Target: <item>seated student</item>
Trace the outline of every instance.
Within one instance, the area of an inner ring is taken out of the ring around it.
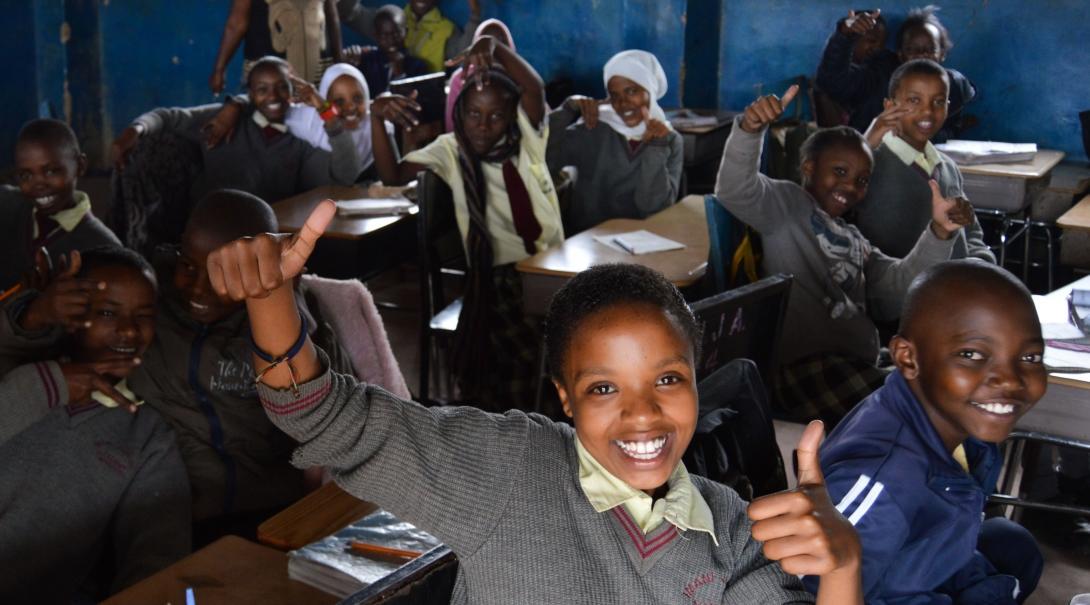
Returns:
[[[848,109],[851,115],[849,125],[863,133],[881,112],[890,77],[899,64],[915,59],[926,58],[941,64],[953,45],[947,30],[935,14],[936,8],[930,6],[912,10],[899,28],[896,36],[897,52],[895,60],[884,54],[877,55],[874,60],[855,66],[851,65],[851,48],[857,38],[876,26],[878,13],[849,13],[849,18],[841,22],[827,43],[817,74],[816,85]],[[963,123],[961,112],[976,96],[976,88],[962,73],[946,67],[949,86],[949,110],[946,118],[935,131],[936,141],[941,142],[954,137],[969,124]]]
[[[476,41],[464,60],[474,68],[455,105],[455,132],[441,135],[432,143],[397,160],[387,137],[375,135],[374,150],[379,175],[388,186],[406,183],[424,169],[431,169],[452,188],[456,220],[464,242],[469,268],[466,293],[455,340],[455,371],[463,400],[495,405],[532,402],[540,338],[538,325],[522,313],[522,283],[514,263],[562,242],[563,234],[557,197],[545,161],[545,103],[541,78],[521,57],[488,35]],[[377,97],[372,107],[372,133],[380,132],[383,118],[397,122],[406,128],[415,128],[415,102],[402,96]],[[503,69],[493,69],[493,60]]]
[[[837,32],[846,31],[847,35],[854,38],[850,45],[850,61],[849,70],[867,70],[869,63],[886,64],[890,66],[887,70],[876,71],[893,71],[899,62],[895,53],[887,48],[888,25],[879,8],[873,12],[863,11],[849,11],[848,17],[837,22]],[[841,104],[828,93],[815,86],[815,109],[819,127],[828,127],[850,124],[851,113],[844,109]],[[839,38],[835,43],[832,39],[827,43],[819,70],[828,69],[828,64],[839,65],[843,63],[842,53],[849,52],[849,46],[844,38]]]
[[[161,311],[157,319],[157,338],[130,379],[131,389],[165,417],[174,429],[190,481],[197,538],[202,542],[224,531],[251,535],[258,523],[304,495],[303,475],[288,463],[294,442],[266,420],[257,404],[251,360],[248,354],[250,323],[242,305],[220,297],[210,288],[204,262],[210,251],[234,239],[279,230],[273,210],[262,200],[241,191],[224,190],[210,193],[194,209],[187,224],[173,266],[160,271],[173,277],[164,287]],[[319,338],[334,351],[338,366],[349,372],[334,340],[325,329]],[[305,301],[301,305],[310,331],[320,326]]]
[[[347,63],[338,63],[329,67],[324,73],[318,91],[308,83],[292,76],[292,82],[302,103],[291,103],[284,121],[291,135],[327,152],[334,152],[330,139],[347,132],[355,148],[355,158],[359,160],[356,170],[358,174],[357,180],[376,180],[373,164],[371,122],[367,118],[371,96],[367,82],[358,69]],[[224,133],[233,133],[249,102],[248,95],[238,95],[227,100],[212,120],[217,130]],[[394,136],[393,125],[386,124],[387,136]]]
[[[760,233],[764,251],[761,270],[767,274],[783,272],[795,276],[783,329],[779,375],[773,378],[775,400],[798,420],[819,417],[833,427],[855,403],[883,384],[885,371],[876,367],[879,345],[874,319],[895,319],[907,284],[923,269],[948,258],[962,224],[972,220],[972,209],[966,201],[946,199],[935,191],[931,203],[931,221],[915,234],[916,244],[902,260],[887,256],[841,217],[866,195],[872,167],[872,154],[861,134],[846,126],[817,131],[801,147],[803,186],[784,180],[773,180],[758,172],[765,131],[797,93],[798,85],[790,87],[782,100],[772,95],[758,98],[737,118],[726,143],[714,194],[732,214]]]
[[[156,281],[151,267],[137,253],[116,247],[98,247],[84,252],[78,276],[103,283],[105,287],[91,291],[85,326],[73,332],[65,344],[67,358],[23,365],[0,379],[0,567],[0,600],[6,603],[65,603],[98,601],[173,563],[190,552],[190,498],[184,467],[171,430],[161,417],[133,396],[124,382],[153,339],[156,308]]]
[[[640,50],[627,50],[613,56],[605,65],[603,77],[608,94],[608,102],[577,96],[569,97],[562,106],[550,114],[550,133],[547,156],[549,168],[556,175],[564,166],[575,166],[577,174],[570,206],[566,211],[565,225],[569,233],[581,232],[611,218],[643,218],[677,202],[683,162],[683,139],[670,125],[657,102],[667,92],[667,80],[659,61],[650,53]]]
[[[854,408],[821,448],[821,466],[827,478],[829,493],[859,532],[863,548],[863,580],[867,603],[937,603],[997,605],[1021,603],[1033,592],[1043,567],[1042,557],[1029,531],[1001,517],[981,521],[986,498],[994,489],[1003,463],[996,444],[1005,440],[1017,422],[1044,395],[1048,378],[1043,363],[1044,343],[1036,312],[1027,288],[1003,269],[971,260],[943,262],[923,272],[909,287],[898,333],[889,344],[896,369],[882,387]],[[808,587],[817,587],[817,578],[808,578]]]
[[[118,238],[91,212],[91,203],[87,194],[76,189],[78,179],[86,171],[87,161],[71,128],[63,122],[50,119],[39,119],[26,123],[18,134],[15,145],[15,177],[18,187],[0,185],[0,242],[0,268],[0,304],[8,304],[24,286],[20,284],[34,270],[37,251],[43,247],[54,259],[73,250],[82,250],[103,245],[119,245]]]
[[[209,130],[209,122],[221,109],[220,103],[188,108],[159,108],[140,116],[118,136],[111,147],[115,163],[120,168],[140,137],[153,135],[164,130],[180,134],[201,145],[203,160],[203,178],[193,185],[191,196],[195,201],[209,191],[225,188],[239,189],[269,200],[277,201],[316,187],[333,183],[347,185],[354,183],[359,175],[360,160],[352,133],[339,121],[325,123],[332,152],[320,149],[289,133],[285,123],[292,94],[289,64],[276,57],[265,57],[255,63],[249,75],[248,86],[250,105],[243,111],[239,129],[230,138]],[[223,142],[213,146],[203,144],[210,134]]]
[[[459,29],[454,23],[442,15],[438,7],[438,0],[409,0],[405,12],[407,23],[406,45],[410,53],[424,61],[431,72],[443,71],[445,61],[461,54],[471,45],[473,35],[480,22],[480,0],[468,0],[470,14],[463,29]]]
[[[273,55],[286,59],[292,66],[293,71],[308,82],[318,82],[326,66],[343,60],[339,15],[335,0],[232,0],[212,73],[209,78],[209,89],[216,94],[223,92],[226,70],[240,43],[244,45],[243,82],[247,82],[250,69],[263,57]]]
[[[209,274],[218,293],[245,300],[254,322],[255,369],[265,369],[264,357],[285,353],[291,360],[263,373],[260,395],[268,416],[304,444],[294,453],[297,464],[329,464],[338,483],[437,536],[459,556],[459,568],[451,602],[647,603],[652,602],[809,603],[793,573],[822,575],[821,603],[860,604],[857,542],[824,493],[815,453],[823,432],[817,422],[808,428],[799,445],[800,489],[759,499],[744,514],[742,500],[729,488],[688,473],[679,461],[695,430],[697,406],[694,360],[700,329],[680,293],[661,274],[637,265],[600,265],[573,278],[553,298],[547,321],[546,343],[550,372],[572,426],[512,410],[502,415],[467,407],[425,407],[327,370],[326,356],[301,333],[289,285],[334,213],[333,203],[323,202],[307,221],[308,226],[284,252],[270,235],[221,247],[209,257]]]
[[[482,22],[475,31],[473,37],[473,43],[485,35],[492,36],[497,42],[506,46],[511,50],[517,52],[517,48],[514,42],[513,37],[507,25],[498,19],[491,18]],[[445,132],[452,132],[454,127],[453,122],[453,114],[455,102],[464,86],[468,74],[460,67],[453,72],[449,81],[448,91],[446,99],[445,116],[444,122]]]
[[[855,210],[854,222],[865,237],[887,254],[897,257],[908,255],[919,234],[931,220],[929,181],[936,181],[946,197],[964,199],[963,180],[956,163],[929,142],[947,115],[948,75],[941,66],[927,58],[906,62],[895,71],[889,83],[889,97],[885,102],[885,110],[866,133],[868,142],[874,151],[874,167],[867,193]],[[981,226],[974,216],[970,222],[956,233],[951,258],[973,257],[995,263],[995,256],[984,242]]]
[[[388,90],[390,81],[430,73],[429,67],[423,60],[410,54],[405,45],[405,38],[407,31],[405,12],[396,5],[389,4],[383,6],[375,13],[374,20],[375,39],[377,47],[351,48],[352,54],[358,54],[358,65],[370,88],[376,96]]]

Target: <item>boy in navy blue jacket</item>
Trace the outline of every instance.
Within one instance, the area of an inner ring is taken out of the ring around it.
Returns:
[[[1027,288],[1001,268],[973,260],[943,262],[922,273],[908,289],[899,331],[889,345],[897,370],[841,422],[821,448],[821,461],[831,499],[855,527],[863,547],[863,584],[867,604],[1021,604],[1035,588],[1044,563],[1033,537],[1023,528],[1000,517],[981,521],[985,499],[993,490],[1002,465],[997,446],[1045,392],[1047,375],[1042,361],[1044,346],[1039,322]],[[807,577],[807,587],[815,589],[818,579]]]

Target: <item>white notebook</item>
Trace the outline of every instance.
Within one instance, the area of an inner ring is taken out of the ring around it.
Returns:
[[[392,198],[365,198],[336,201],[338,216],[359,216],[363,215],[382,216],[405,214],[409,213],[414,204],[407,199],[390,197]]]
[[[937,149],[948,155],[958,163],[966,165],[985,163],[1010,163],[1032,161],[1037,151],[1037,145],[1033,143],[1024,144],[987,141],[950,140],[945,143],[935,145]]]
[[[684,244],[658,235],[645,230],[639,230],[630,232],[608,235],[595,236],[596,240],[606,245],[634,255],[638,255],[686,248]]]

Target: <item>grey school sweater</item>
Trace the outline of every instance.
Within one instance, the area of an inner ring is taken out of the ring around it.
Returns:
[[[907,255],[915,243],[919,232],[927,228],[931,220],[931,189],[922,171],[907,165],[883,144],[874,152],[874,166],[866,196],[855,209],[855,223],[863,235],[885,253],[898,258]],[[956,259],[971,257],[995,263],[997,259],[984,242],[981,225],[975,221],[955,234],[951,258]],[[947,156],[939,152],[941,159],[933,174],[946,197],[965,197],[962,176],[956,164]]]
[[[550,171],[555,175],[565,166],[574,166],[578,171],[570,206],[564,214],[565,231],[570,234],[586,230],[610,218],[644,218],[677,202],[683,162],[683,144],[681,135],[672,130],[666,137],[645,142],[633,152],[625,138],[603,123],[590,130],[583,124],[575,124],[581,115],[565,104],[549,114],[549,137],[547,147],[547,161]]]
[[[358,153],[349,133],[345,130],[330,137],[332,153],[316,148],[308,143],[287,133],[268,141],[251,117],[255,110],[251,105],[244,109],[237,124],[233,138],[212,149],[203,144],[201,129],[221,108],[221,103],[187,108],[159,108],[138,117],[133,122],[144,127],[146,137],[165,129],[177,133],[199,144],[202,152],[204,169],[203,176],[192,186],[191,195],[196,200],[209,191],[221,188],[232,188],[246,191],[272,203],[319,186],[334,184],[352,185],[359,174]]]
[[[18,282],[25,273],[33,268],[35,251],[33,247],[33,203],[22,195],[18,188],[0,184],[0,291],[4,291]],[[65,254],[73,250],[83,250],[102,245],[120,245],[120,241],[111,230],[89,211],[80,223],[70,232],[59,229],[46,245],[55,263],[61,254]]]
[[[666,523],[644,536],[620,507],[601,514],[594,511],[581,487],[573,428],[515,410],[499,416],[468,407],[426,407],[400,399],[377,387],[358,383],[352,378],[328,371],[302,386],[298,396],[260,386],[261,400],[271,420],[302,443],[293,458],[296,466],[329,465],[338,484],[355,495],[373,502],[439,537],[457,554],[460,564],[451,603],[523,603],[567,605],[613,603],[813,603],[797,579],[763,557],[759,544],[752,539],[744,502],[730,489],[693,475],[692,481],[713,511],[718,547],[706,532],[680,531]]]
[[[94,404],[69,408],[67,385],[56,362],[43,362],[18,367],[0,381],[0,514],[0,603],[68,603],[76,593],[98,599],[113,593],[165,567],[190,552],[190,500],[185,471],[171,430],[156,412],[144,405],[135,414]],[[103,565],[114,573],[103,576]]]
[[[785,364],[816,353],[837,352],[874,364],[879,347],[877,330],[872,319],[888,319],[898,317],[906,287],[921,270],[949,258],[955,239],[939,240],[928,227],[915,235],[916,243],[904,259],[891,258],[870,244],[855,227],[822,211],[808,192],[794,182],[770,179],[758,171],[764,132],[753,134],[743,131],[738,117],[726,143],[715,189],[716,198],[735,216],[759,232],[763,248],[762,271],[767,275],[781,272],[794,275],[780,347],[780,359]]]

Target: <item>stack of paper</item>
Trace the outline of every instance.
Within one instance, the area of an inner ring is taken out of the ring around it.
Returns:
[[[395,197],[387,198],[365,198],[336,201],[338,215],[345,216],[384,216],[404,214],[409,213],[414,204],[407,199]]]
[[[634,255],[638,255],[685,248],[684,244],[666,238],[645,230],[640,230],[618,234],[594,236],[596,240],[606,245]]]
[[[1032,161],[1037,151],[1037,145],[1033,143],[1024,144],[987,141],[951,140],[935,146],[937,149],[950,156],[956,163],[966,165],[989,163],[1010,163]]]
[[[351,594],[391,573],[405,562],[367,557],[352,551],[351,542],[357,542],[423,553],[442,543],[438,539],[408,523],[398,519],[386,511],[379,509],[332,535],[289,553],[288,574],[291,579],[300,581],[342,598]]]

